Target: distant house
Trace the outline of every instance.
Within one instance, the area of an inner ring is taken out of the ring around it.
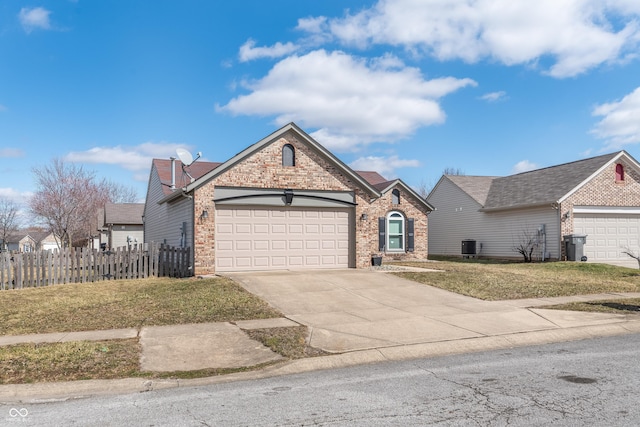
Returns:
[[[29,233],[25,231],[17,231],[17,232],[7,237],[6,242],[2,242],[0,245],[4,250],[12,252],[31,252],[35,251],[37,247],[37,243],[33,237]]]
[[[98,235],[100,247],[104,249],[114,249],[120,247],[126,247],[130,245],[144,242],[144,228],[143,224],[144,204],[140,203],[108,203],[98,212]]]
[[[0,246],[3,250],[23,252],[28,252],[57,249],[59,247],[58,242],[53,234],[40,228],[29,228],[17,231],[7,239],[6,247],[0,240]]]
[[[423,259],[427,257],[427,214],[433,209],[426,201],[399,179],[389,181],[375,172],[355,172],[297,126],[290,123],[242,151],[223,163],[198,161],[184,168],[179,160],[154,159],[151,170],[144,215],[145,241],[192,248],[194,275],[229,271],[363,267],[371,266],[373,254],[396,259]]]
[[[614,153],[504,177],[443,175],[426,199],[437,209],[430,214],[429,249],[431,255],[462,255],[462,240],[473,241],[477,255],[500,258],[520,257],[513,249],[524,235],[535,236],[538,242],[535,255],[537,259],[563,259],[565,250],[563,240],[566,235],[587,235],[584,253],[589,261],[632,266],[637,266],[637,262],[621,252],[625,248],[640,251],[640,164],[625,151]]]
[[[59,249],[59,239],[56,239],[53,233],[39,228],[32,228],[28,229],[29,235],[33,238],[36,243],[36,250],[50,250]]]

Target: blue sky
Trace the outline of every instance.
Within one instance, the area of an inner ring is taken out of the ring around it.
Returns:
[[[623,149],[640,159],[640,3],[636,0],[389,0],[383,1],[305,0],[266,1],[64,0],[40,1],[2,0],[0,10],[0,195],[24,202],[34,190],[32,169],[48,164],[55,157],[82,165],[102,177],[136,188],[143,201],[152,158],[169,158],[179,148],[202,152],[204,160],[224,161],[292,120],[356,170],[376,170],[389,179],[399,177],[411,186],[433,185],[446,167],[459,168],[469,175],[505,175]]]

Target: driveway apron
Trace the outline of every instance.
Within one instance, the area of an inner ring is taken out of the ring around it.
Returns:
[[[562,328],[563,312],[552,310],[531,310],[510,305],[506,302],[490,302],[471,298],[407,280],[391,274],[368,270],[342,269],[331,270],[230,273],[226,274],[250,292],[260,297],[285,314],[287,318],[309,327],[311,331],[310,345],[331,352],[342,352],[410,344],[434,342]],[[589,317],[591,325],[619,321],[615,315]],[[443,274],[438,272],[428,274]]]

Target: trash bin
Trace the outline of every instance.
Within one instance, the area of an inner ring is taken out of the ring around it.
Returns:
[[[586,261],[586,257],[584,255],[584,245],[586,242],[587,235],[577,234],[572,234],[568,235],[565,235],[564,238],[566,257],[568,261]]]

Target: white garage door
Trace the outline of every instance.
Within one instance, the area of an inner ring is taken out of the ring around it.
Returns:
[[[640,251],[640,215],[600,214],[575,214],[574,223],[574,233],[579,234],[587,234],[586,243],[584,247],[584,255],[588,256],[588,261],[607,263],[632,267],[638,267],[638,262],[622,253],[623,249],[628,247],[637,253]]]
[[[228,271],[259,270],[349,267],[350,241],[349,233],[352,208],[254,208],[226,206],[217,206],[216,211],[216,243],[216,270],[221,272]]]

